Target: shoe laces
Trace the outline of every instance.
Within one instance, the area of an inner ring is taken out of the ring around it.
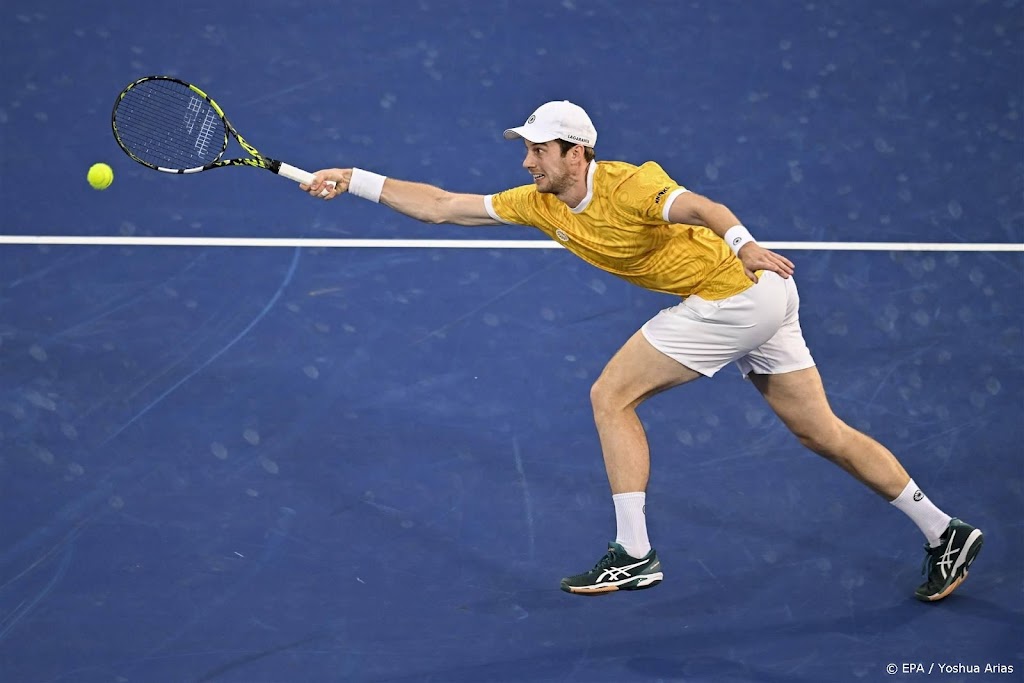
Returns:
[[[614,564],[616,557],[615,551],[611,548],[609,548],[605,555],[598,561],[593,570],[602,570],[606,569]]]
[[[935,558],[931,552],[927,552],[922,566],[922,573],[926,578],[930,576],[931,571],[935,564]]]
[[[945,535],[941,544],[933,549],[929,544],[925,544],[926,553],[922,567],[922,573],[925,577],[929,577],[937,562],[937,558],[941,556],[945,543]]]

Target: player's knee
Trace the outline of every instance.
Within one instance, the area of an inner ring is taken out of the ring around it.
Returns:
[[[621,392],[616,389],[615,384],[611,381],[606,373],[602,373],[596,381],[592,384],[590,392],[590,399],[595,414],[599,414],[607,412],[612,412],[620,409],[624,402],[621,395]]]
[[[595,412],[607,404],[610,392],[607,388],[603,373],[591,386],[590,391],[590,400]]]
[[[821,456],[831,460],[836,459],[842,453],[843,427],[842,423],[838,419],[820,423],[815,423],[804,425],[793,430],[795,435],[803,446]]]

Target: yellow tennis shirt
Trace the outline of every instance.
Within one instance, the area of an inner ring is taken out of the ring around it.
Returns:
[[[646,289],[685,297],[694,294],[708,300],[718,300],[740,293],[752,285],[739,261],[721,238],[706,227],[669,223],[667,206],[686,190],[669,177],[657,163],[647,162],[640,166],[614,160],[590,163],[587,180],[588,193],[578,207],[570,208],[553,195],[539,193],[534,185],[525,185],[487,196],[485,202],[490,217],[503,223],[533,226],[562,243],[565,248],[595,266]]]

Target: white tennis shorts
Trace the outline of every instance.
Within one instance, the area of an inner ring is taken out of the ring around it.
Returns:
[[[735,362],[744,376],[751,374],[779,374],[812,367],[815,363],[803,337],[799,321],[799,295],[793,277],[786,279],[772,272],[763,272],[757,283],[740,294],[722,300],[710,301],[691,295],[676,306],[663,310],[645,324],[641,330],[647,340],[658,350],[700,374],[710,377],[730,362]]]

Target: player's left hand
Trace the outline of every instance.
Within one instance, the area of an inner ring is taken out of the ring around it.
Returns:
[[[738,256],[747,275],[753,282],[757,282],[756,270],[764,270],[774,272],[784,278],[788,278],[793,274],[794,264],[786,258],[762,247],[755,242],[749,242],[740,249]]]
[[[299,189],[315,197],[326,200],[331,200],[347,191],[351,177],[352,169],[343,169],[333,168],[318,170],[314,175],[313,181],[310,185],[300,184]]]

